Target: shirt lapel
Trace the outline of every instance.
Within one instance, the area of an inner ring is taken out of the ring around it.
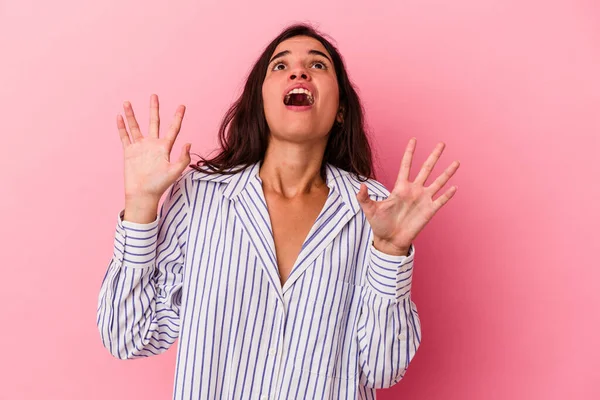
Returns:
[[[234,209],[243,229],[245,230],[261,261],[261,266],[279,297],[283,302],[283,296],[279,271],[276,258],[276,254],[272,229],[268,210],[260,182],[254,177],[252,177],[244,190],[239,193],[234,200]]]
[[[221,174],[217,173],[211,174],[197,172],[194,179],[196,179],[226,183],[222,190],[223,195],[231,205],[242,229],[246,233],[260,260],[259,264],[272,286],[277,297],[283,302],[283,295],[277,262],[273,236],[268,211],[259,179],[258,174],[261,162],[256,162],[233,174]],[[236,166],[235,170],[240,169]]]
[[[347,172],[328,164],[326,168],[327,174],[327,184],[330,189],[326,202],[305,240],[298,257],[283,288],[283,293],[287,292],[313,262],[335,238],[339,233],[356,214],[360,210],[360,206],[355,196],[359,187],[354,187]]]

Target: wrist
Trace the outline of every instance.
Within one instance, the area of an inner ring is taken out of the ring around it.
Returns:
[[[133,199],[127,199],[125,203],[125,208],[123,217],[123,221],[146,224],[155,221],[157,217],[158,204],[161,201],[154,198],[137,198]]]
[[[410,248],[410,244],[407,246],[398,246],[391,243],[387,241],[374,237],[372,243],[375,248],[383,253],[390,255],[397,256],[407,256]]]

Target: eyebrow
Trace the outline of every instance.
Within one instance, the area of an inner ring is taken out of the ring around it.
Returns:
[[[288,50],[284,50],[276,54],[269,62],[270,65],[274,60],[280,58],[292,53]],[[318,50],[313,49],[308,51],[308,54],[312,54],[319,55],[325,58],[331,62],[333,65],[333,63],[329,57],[324,53]]]

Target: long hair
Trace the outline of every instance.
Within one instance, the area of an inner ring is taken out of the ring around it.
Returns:
[[[364,126],[364,109],[346,71],[343,60],[337,48],[311,26],[306,24],[294,24],[284,29],[264,50],[254,65],[249,74],[241,95],[231,106],[224,116],[219,129],[220,152],[214,157],[206,160],[202,155],[196,165],[189,165],[194,169],[206,173],[235,173],[250,165],[263,160],[267,148],[270,131],[265,117],[262,96],[262,88],[270,58],[278,45],[285,40],[297,36],[307,36],[319,40],[331,56],[337,77],[340,107],[343,123],[335,121],[329,133],[320,172],[325,181],[325,164],[328,163],[344,170],[354,173],[357,177],[374,178],[372,152]],[[240,166],[237,171],[232,168]]]

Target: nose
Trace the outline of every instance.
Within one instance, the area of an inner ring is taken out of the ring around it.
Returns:
[[[300,77],[305,80],[310,80],[310,76],[307,72],[305,68],[301,66],[297,66],[297,67],[291,70],[290,78],[291,80],[295,80]]]
[[[308,75],[305,73],[301,73],[301,75],[300,75],[303,79],[307,80],[308,79]],[[297,75],[296,74],[292,74],[289,78],[293,80],[297,78]]]

